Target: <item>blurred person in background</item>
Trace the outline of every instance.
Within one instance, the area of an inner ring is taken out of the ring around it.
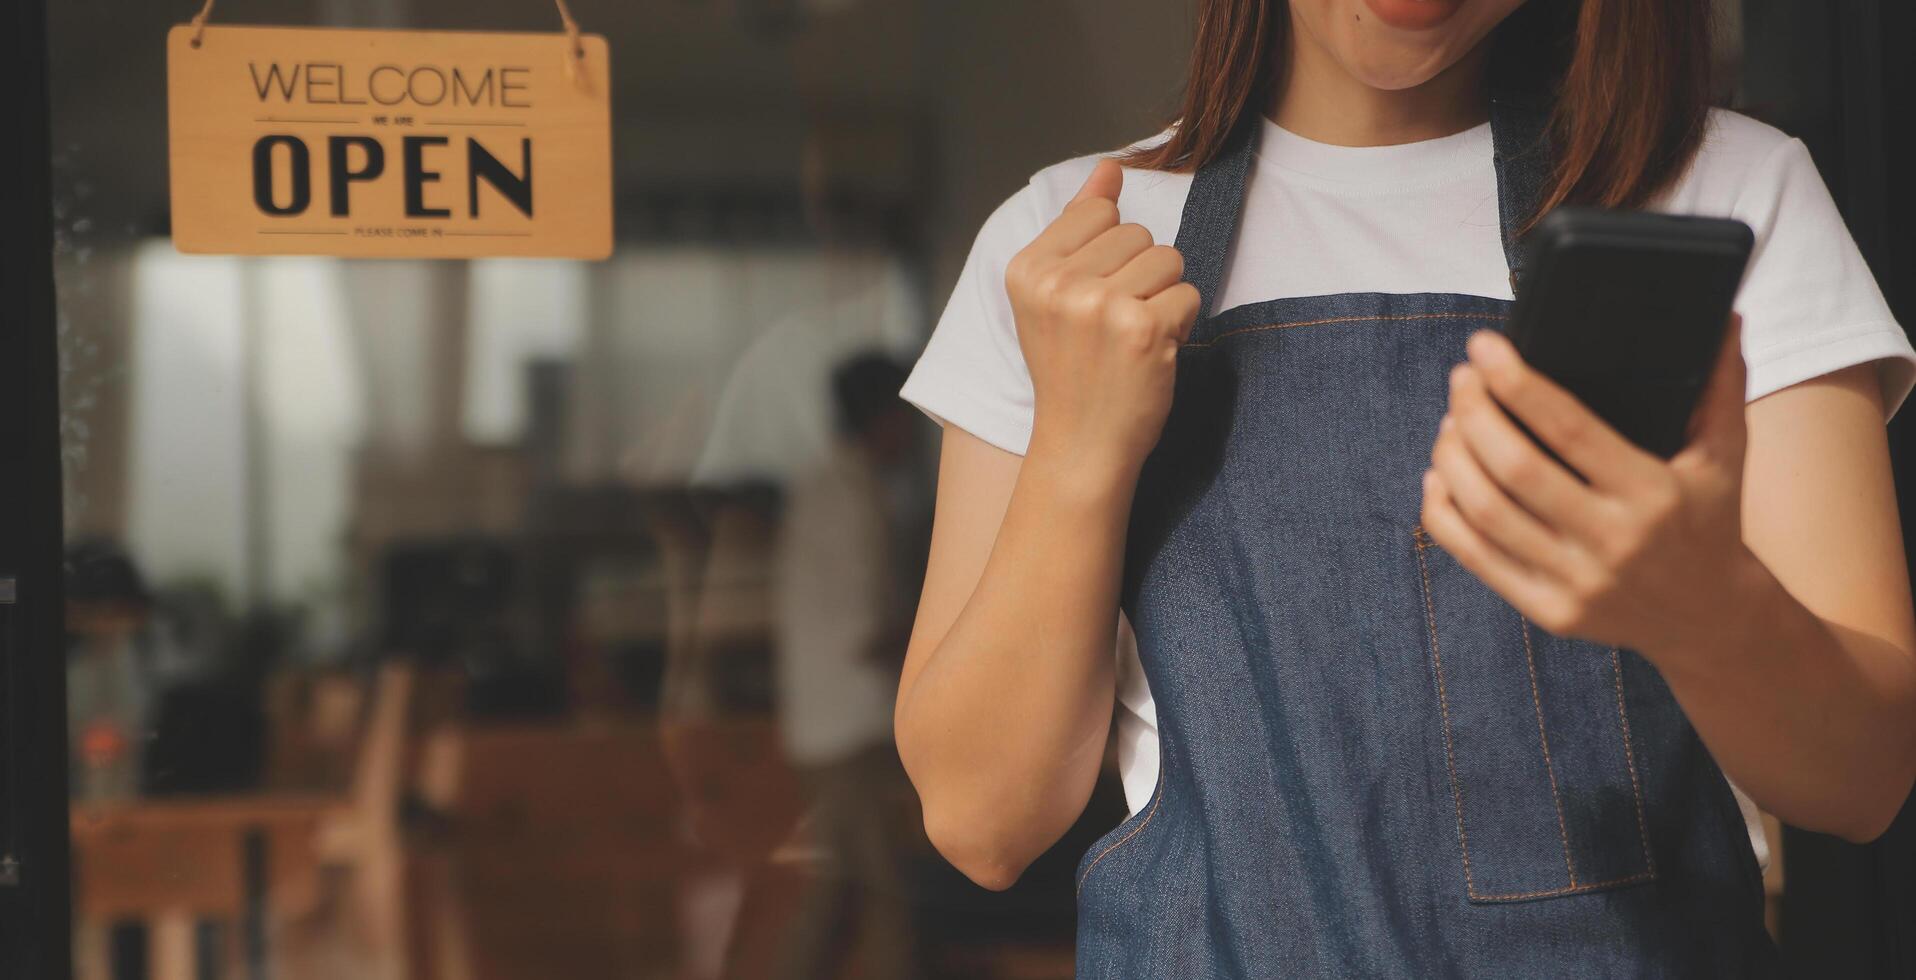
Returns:
[[[73,797],[92,801],[238,790],[252,787],[259,777],[266,722],[259,700],[259,674],[282,644],[270,616],[259,617],[256,643],[241,644],[217,588],[193,580],[160,590],[151,589],[138,563],[116,542],[96,538],[74,542],[67,554],[68,695]]]
[[[1709,108],[1709,0],[1203,0],[1182,116],[1157,138],[1041,170],[987,221],[904,395],[944,424],[932,557],[897,706],[897,741],[939,850],[979,884],[1004,889],[1078,818],[1097,779],[1118,701],[1117,756],[1132,814],[1087,851],[1078,870],[1079,977],[1776,976],[1781,968],[1762,921],[1761,838],[1739,796],[1797,826],[1867,842],[1888,827],[1916,780],[1916,631],[1883,424],[1916,381],[1916,351],[1894,321],[1802,143],[1745,116]],[[1689,445],[1669,461],[1642,451],[1521,359],[1503,334],[1533,219],[1563,203],[1738,217],[1758,242]],[[1122,614],[1136,634],[1136,657],[1113,654]]]
[[[143,750],[154,700],[151,626],[154,604],[142,573],[122,546],[103,540],[85,540],[70,545],[66,558],[67,687],[72,796],[89,801],[128,798],[139,793]]]
[[[779,726],[783,744],[807,789],[809,837],[824,859],[793,927],[782,976],[798,979],[844,976],[853,950],[863,951],[862,978],[919,977],[906,860],[911,854],[898,798],[909,795],[890,732],[894,697],[916,595],[902,542],[919,537],[910,485],[920,420],[896,397],[907,370],[890,356],[872,351],[838,365],[830,378],[838,432],[824,458],[792,484],[777,543],[775,621]]]

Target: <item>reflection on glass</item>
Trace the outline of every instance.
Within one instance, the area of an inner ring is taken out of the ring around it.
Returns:
[[[578,11],[614,48],[620,246],[609,261],[390,261],[183,256],[167,240],[162,38],[178,9],[52,7],[67,557],[76,971],[82,977],[448,978],[1066,977],[1071,973],[1071,868],[1088,840],[1122,813],[1115,783],[1103,788],[1083,827],[1004,896],[977,890],[931,851],[890,740],[891,704],[927,545],[936,430],[894,396],[979,221],[1040,164],[1147,132],[1179,66],[1179,14],[1140,3],[1120,27],[1105,7],[755,2]],[[508,4],[332,4],[260,17],[355,26],[544,27],[547,12]],[[1095,96],[1059,83],[1104,74]]]

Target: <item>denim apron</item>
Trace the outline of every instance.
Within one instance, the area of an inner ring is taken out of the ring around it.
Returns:
[[[1421,531],[1421,481],[1447,400],[1447,376],[1475,329],[1503,329],[1510,302],[1468,295],[1351,294],[1272,300],[1210,314],[1242,207],[1255,127],[1247,127],[1192,182],[1177,238],[1203,310],[1179,357],[1175,399],[1162,438],[1143,469],[1132,513],[1121,597],[1157,707],[1160,780],[1148,801],[1089,850],[1078,866],[1077,976],[1087,978],[1749,977],[1776,974],[1776,954],[1763,928],[1760,874],[1732,792],[1656,671],[1634,652],[1556,637],[1530,623]],[[1517,229],[1537,203],[1550,164],[1541,109],[1498,96],[1491,105],[1501,224],[1514,284],[1524,265]]]

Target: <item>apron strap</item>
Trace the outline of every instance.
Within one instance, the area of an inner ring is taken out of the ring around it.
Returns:
[[[1219,153],[1193,176],[1175,242],[1185,261],[1184,280],[1197,287],[1201,295],[1200,319],[1213,315],[1229,255],[1239,223],[1260,124],[1254,114],[1233,133]],[[1528,250],[1520,232],[1540,202],[1553,165],[1548,139],[1549,104],[1530,97],[1498,93],[1490,101],[1494,162],[1498,185],[1501,234],[1514,292],[1525,265]]]
[[[1192,179],[1175,242],[1185,262],[1184,280],[1197,287],[1201,296],[1199,319],[1212,315],[1229,254],[1239,223],[1258,125],[1254,114],[1236,128],[1216,157],[1199,169]]]
[[[1547,102],[1523,95],[1493,92],[1490,103],[1494,161],[1499,193],[1500,223],[1513,294],[1524,272],[1529,254],[1528,243],[1520,232],[1542,202],[1543,191],[1554,167],[1549,139],[1550,108]]]

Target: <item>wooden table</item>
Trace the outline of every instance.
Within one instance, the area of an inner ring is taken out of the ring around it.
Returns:
[[[148,952],[153,980],[192,980],[196,975],[195,923],[210,919],[237,928],[246,976],[265,976],[267,927],[275,920],[311,907],[318,897],[320,828],[344,810],[339,798],[289,795],[138,800],[74,804],[71,819],[77,932],[96,949],[81,949],[81,964],[104,964],[107,932],[112,923],[135,918],[148,924]]]

